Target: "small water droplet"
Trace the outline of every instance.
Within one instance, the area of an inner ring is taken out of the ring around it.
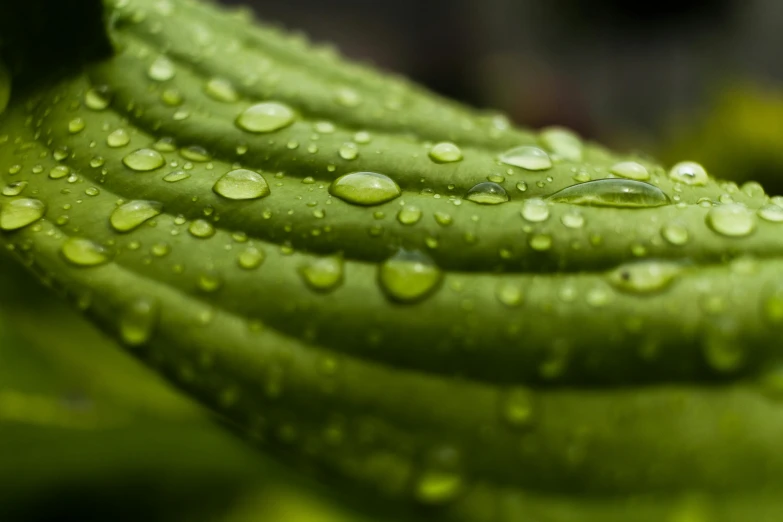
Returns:
[[[67,177],[70,173],[70,168],[64,165],[58,165],[54,167],[49,171],[49,178],[54,180],[63,178]]]
[[[744,237],[753,233],[756,227],[756,221],[752,212],[744,206],[739,204],[724,204],[713,208],[709,211],[706,217],[706,222],[710,229],[721,235],[729,237]]]
[[[43,217],[46,209],[45,205],[42,201],[35,199],[17,199],[3,204],[0,208],[0,229],[7,231],[17,230],[25,227],[37,221]]]
[[[625,208],[641,208],[656,207],[670,204],[670,198],[659,188],[644,182],[622,179],[602,179],[582,183],[565,188],[548,197],[550,201],[590,206]]]
[[[548,154],[543,150],[539,148],[531,146],[520,146],[503,153],[499,158],[501,162],[505,164],[522,168],[533,171],[547,170],[552,168],[552,161]]]
[[[319,258],[313,261],[301,269],[301,274],[306,284],[312,289],[318,292],[331,292],[341,285],[343,278],[343,259],[339,256],[328,256]]]
[[[148,69],[147,73],[149,78],[154,81],[163,82],[170,80],[175,77],[176,71],[174,64],[166,57],[161,55],[154,60]]]
[[[111,133],[107,136],[106,141],[107,145],[112,148],[118,148],[126,146],[129,144],[131,139],[129,133],[124,129],[117,129]]]
[[[608,280],[616,289],[631,293],[651,293],[660,291],[668,287],[682,271],[682,266],[674,263],[650,260],[641,262],[625,264],[608,273]]]
[[[227,103],[232,103],[238,101],[239,96],[236,90],[230,81],[222,78],[212,78],[206,82],[204,89],[207,95],[216,100]]]
[[[561,221],[564,226],[568,228],[574,229],[578,229],[584,227],[586,220],[584,216],[580,213],[576,211],[568,211],[561,216]]]
[[[673,166],[669,173],[669,176],[672,180],[686,184],[695,186],[706,185],[709,179],[708,175],[703,166],[695,162],[685,161],[687,162],[680,162]]]
[[[615,163],[610,169],[610,173],[626,178],[639,181],[645,181],[649,179],[650,175],[646,167],[639,163],[634,161],[624,161],[626,162]]]
[[[85,94],[84,99],[85,104],[89,109],[97,111],[105,110],[109,105],[112,97],[110,89],[106,86],[98,86],[89,89]]]
[[[253,270],[258,268],[264,261],[266,256],[263,251],[253,247],[248,247],[240,253],[237,261],[240,267],[246,270]]]
[[[156,151],[163,152],[173,152],[177,150],[177,146],[174,139],[170,137],[163,137],[156,141],[153,147]]]
[[[68,128],[69,133],[76,134],[80,132],[85,129],[86,123],[82,117],[76,117],[69,121]]]
[[[208,151],[200,146],[194,145],[180,149],[179,153],[183,158],[193,162],[209,162],[212,158]]]
[[[107,249],[89,239],[77,237],[71,237],[64,242],[61,248],[61,252],[64,258],[73,265],[84,267],[89,267],[101,265],[106,263],[111,259]]]
[[[340,147],[339,152],[340,157],[345,160],[350,161],[356,159],[359,155],[359,148],[355,143],[351,142],[346,142]]]
[[[144,148],[135,151],[127,155],[123,159],[123,164],[127,167],[135,171],[142,172],[146,172],[155,170],[165,165],[165,161],[162,155],[156,150]]]
[[[390,299],[402,303],[411,303],[419,301],[430,295],[438,286],[442,278],[442,273],[429,257],[418,251],[401,250],[382,264],[379,269],[379,282],[382,289]]]
[[[198,219],[193,221],[190,225],[188,229],[190,234],[198,238],[204,239],[212,237],[216,233],[215,229],[209,222],[202,219]]]
[[[441,226],[448,226],[453,223],[453,219],[451,215],[443,212],[438,211],[434,213],[434,218],[436,222]]]
[[[512,308],[521,305],[523,301],[523,293],[520,287],[515,284],[507,282],[502,282],[496,289],[496,295],[499,301],[506,306]]]
[[[569,161],[578,162],[582,161],[583,153],[583,144],[580,138],[573,132],[567,129],[559,127],[551,127],[542,131],[540,139],[542,144],[546,147],[553,153],[562,158]]]
[[[119,321],[119,326],[120,338],[126,345],[134,347],[143,345],[149,342],[157,324],[159,313],[159,306],[156,300],[144,298],[135,300],[131,303],[122,311]]]
[[[191,175],[185,171],[181,170],[177,170],[170,173],[164,176],[163,180],[170,183],[181,181],[187,179],[191,177]]]
[[[398,220],[401,224],[408,225],[413,225],[417,223],[422,217],[422,213],[421,209],[415,206],[409,205],[402,207],[397,215]]]
[[[429,152],[429,156],[434,163],[448,163],[459,162],[464,158],[461,149],[456,144],[449,142],[442,142],[434,145]]]
[[[284,128],[292,124],[295,120],[296,116],[293,110],[288,106],[278,102],[263,102],[251,106],[246,109],[237,117],[236,122],[237,126],[246,131],[254,133],[270,133]]]
[[[494,205],[504,203],[509,201],[509,196],[503,187],[496,183],[492,182],[482,182],[472,187],[465,196],[465,199],[472,202],[484,205]]]
[[[245,169],[237,169],[229,172],[219,179],[215,184],[213,188],[214,192],[228,199],[237,200],[247,200],[263,198],[270,194],[270,190],[266,181],[262,175],[256,172]]]
[[[661,235],[666,241],[675,246],[681,246],[686,244],[689,240],[689,233],[687,228],[677,223],[670,223],[661,228]]]
[[[371,172],[356,172],[341,176],[332,183],[329,189],[330,194],[352,204],[368,206],[381,204],[392,200],[400,196],[401,192],[400,188],[392,179],[385,175]]]
[[[528,221],[534,223],[546,221],[549,218],[550,214],[549,204],[541,198],[531,198],[524,201],[521,213],[523,218]]]
[[[553,242],[552,236],[548,234],[534,234],[529,241],[529,245],[533,250],[541,252],[549,250],[552,246]]]
[[[135,229],[145,222],[161,214],[163,207],[161,203],[143,200],[135,200],[124,204],[114,210],[110,218],[110,222],[113,228],[119,232],[128,232]]]

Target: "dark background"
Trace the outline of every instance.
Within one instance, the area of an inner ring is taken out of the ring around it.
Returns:
[[[291,29],[302,29],[316,41],[334,42],[346,55],[406,74],[439,92],[475,105],[502,109],[517,122],[538,127],[553,123],[566,124],[585,135],[616,145],[643,144],[668,131],[673,119],[685,113],[698,118],[721,87],[744,80],[772,87],[783,81],[780,53],[783,48],[783,3],[779,0],[683,0],[672,3],[625,0],[223,0],[231,4],[252,4],[262,20],[278,22]]]

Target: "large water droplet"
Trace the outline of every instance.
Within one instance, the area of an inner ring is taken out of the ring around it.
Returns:
[[[264,177],[259,173],[245,169],[237,169],[229,172],[220,178],[215,184],[213,188],[214,192],[228,199],[237,200],[249,200],[262,198],[270,194],[270,189]]]
[[[531,146],[520,146],[503,153],[499,158],[501,162],[505,164],[522,168],[533,171],[546,170],[552,168],[552,162],[548,154],[543,150],[539,148]]]
[[[20,195],[28,185],[28,181],[19,181],[10,183],[3,188],[2,193],[5,196],[11,197]]]
[[[709,179],[708,175],[703,166],[695,162],[685,161],[687,162],[680,162],[673,166],[669,173],[669,177],[673,180],[679,182],[689,185],[693,185],[697,186],[702,185],[706,185]]]
[[[775,204],[768,204],[759,209],[757,213],[763,220],[774,223],[779,223],[783,222],[783,208]]]
[[[541,143],[553,153],[566,160],[576,162],[582,161],[583,153],[583,144],[580,138],[574,133],[568,129],[557,127],[551,127],[542,131],[540,138]]]
[[[352,204],[367,206],[381,204],[392,200],[400,196],[401,192],[400,188],[392,179],[385,175],[371,172],[357,172],[344,175],[336,179],[331,185],[329,189],[330,194]]]
[[[120,316],[119,325],[120,338],[127,346],[141,346],[147,343],[150,339],[157,324],[159,312],[159,306],[156,300],[143,298],[134,301],[124,309]]]
[[[429,152],[429,156],[431,160],[437,163],[451,163],[460,161],[464,158],[461,149],[456,144],[449,142],[442,142],[434,145]]]
[[[488,205],[494,205],[504,203],[509,201],[509,196],[503,187],[496,183],[492,182],[483,182],[476,185],[469,190],[465,197],[468,200],[479,204]]]
[[[254,133],[270,133],[284,128],[292,124],[295,120],[296,116],[293,110],[288,106],[278,102],[262,102],[249,107],[240,114],[237,118],[236,123],[241,129]]]
[[[343,280],[343,259],[339,256],[330,256],[316,259],[301,269],[301,274],[306,284],[312,289],[319,292],[329,292],[339,287]]]
[[[42,201],[35,199],[27,199],[25,198],[3,203],[0,212],[0,229],[7,231],[17,230],[25,227],[41,219],[45,213],[46,207]]]
[[[626,178],[639,181],[644,181],[649,179],[650,175],[646,167],[637,162],[631,161],[616,163],[610,168],[610,172],[616,175]]]
[[[682,271],[682,266],[674,263],[653,260],[625,264],[608,273],[608,280],[613,286],[622,291],[633,293],[651,293],[660,291],[668,287]]]
[[[524,219],[530,222],[542,222],[547,220],[550,215],[549,204],[541,198],[532,198],[524,201],[521,213]]]
[[[429,257],[422,253],[417,251],[400,250],[397,254],[385,261],[379,268],[379,282],[383,290],[390,299],[403,303],[411,303],[422,300],[433,292],[438,286],[442,278],[442,273]]]
[[[61,252],[64,258],[73,265],[85,267],[89,267],[101,265],[107,263],[110,259],[109,251],[100,245],[86,238],[75,237],[71,237],[64,242],[61,248]]]
[[[148,77],[155,81],[162,82],[170,80],[175,77],[176,71],[174,64],[166,56],[158,56],[152,63],[148,69]]]
[[[551,201],[581,205],[592,206],[624,208],[641,208],[656,207],[670,204],[670,198],[660,189],[650,184],[634,180],[616,179],[601,179],[570,186],[550,196]]]
[[[135,229],[145,222],[161,214],[163,207],[161,203],[143,200],[135,200],[124,204],[114,210],[110,218],[110,222],[113,228],[119,232],[128,232]]]
[[[165,160],[159,152],[153,149],[144,148],[135,151],[127,155],[123,159],[123,164],[127,167],[135,171],[142,172],[152,171],[160,168],[165,165]]]
[[[716,233],[729,237],[744,237],[749,235],[756,229],[756,222],[755,217],[751,211],[744,206],[739,204],[725,204],[712,208],[708,213],[706,219],[706,223]]]

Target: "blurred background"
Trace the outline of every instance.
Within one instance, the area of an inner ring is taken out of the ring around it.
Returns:
[[[613,0],[223,0],[230,4],[253,5],[259,18],[305,32],[317,42],[333,42],[347,56],[404,74],[440,93],[475,106],[502,110],[518,123],[534,127],[559,124],[618,149],[649,151],[668,164],[685,159],[703,162],[714,175],[739,181],[758,178],[771,193],[783,194],[783,62],[783,3],[779,0],[681,0],[677,3]],[[99,521],[222,522],[391,522],[394,514],[357,514],[319,485],[302,478],[236,440],[204,412],[131,359],[46,290],[12,262],[0,260],[0,522]]]

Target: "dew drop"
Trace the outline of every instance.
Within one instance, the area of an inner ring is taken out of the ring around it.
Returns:
[[[152,63],[148,69],[147,73],[149,78],[154,81],[163,82],[170,80],[175,76],[176,72],[174,64],[166,56],[158,56]]]
[[[239,96],[236,90],[230,81],[222,78],[212,78],[206,82],[204,89],[207,95],[216,100],[227,103],[232,103],[238,101]]]
[[[69,121],[68,128],[69,133],[76,134],[84,130],[86,126],[84,119],[80,117],[77,117]]]
[[[312,289],[318,292],[331,292],[341,285],[343,278],[343,259],[339,256],[328,256],[319,258],[313,261],[301,269],[301,274],[306,284]]]
[[[11,197],[20,195],[28,185],[28,181],[19,181],[17,182],[10,183],[3,188],[2,193],[5,196]]]
[[[17,230],[25,227],[41,219],[45,213],[46,207],[42,201],[35,199],[28,199],[18,199],[2,204],[0,211],[0,229],[7,231]]]
[[[118,148],[126,146],[130,143],[130,136],[128,132],[124,129],[117,129],[108,135],[106,141],[107,145],[112,148]]]
[[[442,142],[434,145],[429,152],[429,156],[434,163],[448,163],[459,162],[464,158],[461,149],[456,144],[449,142]]]
[[[783,222],[783,208],[775,204],[768,204],[758,210],[758,214],[762,219],[766,221],[775,223],[779,223]]]
[[[615,163],[610,169],[611,173],[625,178],[640,181],[645,181],[649,179],[650,175],[646,167],[637,162],[631,161],[624,161],[626,162]]]
[[[101,265],[107,263],[110,258],[109,253],[107,249],[89,239],[77,237],[71,237],[64,242],[61,248],[61,252],[64,258],[73,265],[84,267],[89,267]]]
[[[351,142],[346,142],[340,147],[339,152],[339,156],[343,159],[349,161],[356,159],[359,155],[359,148],[355,143]]]
[[[122,311],[119,321],[119,327],[120,337],[124,344],[134,347],[145,345],[151,338],[158,321],[159,313],[159,306],[156,300],[143,298],[135,300],[131,303]]]
[[[729,237],[744,237],[750,235],[756,229],[756,221],[753,213],[744,206],[739,204],[724,204],[713,208],[709,211],[706,217],[706,222],[709,228],[721,235]]]
[[[512,166],[523,168],[527,170],[536,171],[547,170],[552,168],[552,161],[548,154],[543,150],[539,148],[531,146],[520,146],[503,153],[499,158],[502,163]]]
[[[161,203],[143,200],[135,200],[124,204],[114,210],[111,215],[110,222],[113,228],[119,232],[128,232],[138,227],[147,221],[161,214],[163,207]]]
[[[526,388],[520,387],[515,387],[504,392],[501,399],[501,417],[507,424],[514,428],[524,428],[528,427],[532,424],[535,407],[534,395],[532,391]]]
[[[509,201],[509,196],[503,187],[496,183],[492,182],[483,182],[476,185],[469,190],[464,199],[483,205],[496,205]]]
[[[583,144],[579,137],[573,132],[567,129],[559,127],[553,127],[542,130],[540,138],[541,143],[553,153],[562,158],[569,161],[578,162],[582,161],[583,153]]]
[[[543,252],[548,250],[552,247],[553,241],[552,236],[548,234],[535,234],[529,239],[529,244],[532,249],[536,251]]]
[[[216,232],[214,227],[207,221],[202,219],[198,219],[193,221],[190,225],[188,229],[190,234],[197,238],[206,239],[214,236]]]
[[[416,500],[422,504],[431,505],[442,505],[450,502],[456,499],[460,494],[463,488],[463,480],[462,475],[456,472],[436,469],[426,469],[420,475],[416,483],[414,492]]]
[[[179,152],[182,157],[190,161],[195,162],[207,162],[212,159],[211,155],[204,148],[200,146],[195,145],[182,148]]]
[[[434,218],[437,224],[444,227],[453,224],[453,219],[450,214],[438,211],[434,213]]]
[[[546,221],[549,218],[550,214],[549,206],[547,202],[540,198],[531,198],[524,201],[521,213],[523,218],[528,221],[534,223]]]
[[[111,92],[107,86],[100,86],[91,88],[85,93],[84,100],[85,105],[90,109],[96,111],[100,111],[104,110],[109,106],[111,99]]]
[[[379,269],[379,282],[382,289],[391,300],[402,303],[411,303],[419,301],[430,295],[438,286],[442,278],[442,273],[429,257],[419,251],[409,251],[403,249],[383,263]]]
[[[407,205],[400,209],[399,213],[397,214],[397,218],[400,223],[404,225],[413,225],[420,221],[422,214],[421,209],[415,206]]]
[[[165,165],[165,161],[162,155],[158,151],[151,149],[145,148],[134,151],[123,158],[123,164],[127,167],[135,171],[142,172],[146,172],[155,170]]]
[[[689,233],[687,228],[682,225],[675,223],[670,223],[661,228],[661,236],[670,244],[676,246],[684,246],[689,240]]]
[[[329,189],[330,194],[352,204],[366,206],[378,205],[392,200],[400,196],[401,192],[400,188],[392,179],[385,175],[371,172],[356,172],[341,176],[332,183]]]
[[[496,289],[496,295],[499,301],[504,305],[510,308],[516,307],[522,304],[523,300],[523,293],[521,289],[518,285],[509,282],[505,282],[498,285]]]
[[[578,229],[584,227],[586,220],[584,216],[580,213],[576,211],[570,211],[565,213],[561,217],[561,221],[564,226],[571,229]]]
[[[229,172],[220,178],[214,185],[213,190],[215,193],[228,199],[237,200],[249,200],[262,198],[267,196],[271,193],[269,187],[263,176],[256,172],[245,169],[237,169]]]
[[[254,133],[270,133],[284,128],[290,125],[294,122],[296,116],[293,110],[288,106],[278,102],[263,102],[251,106],[246,109],[237,117],[236,122],[237,126],[246,131]]]
[[[192,176],[184,170],[178,170],[170,173],[164,176],[163,180],[167,182],[172,183],[184,180],[189,178]]]
[[[252,270],[256,269],[264,262],[265,258],[264,252],[254,247],[248,247],[239,254],[237,261],[240,267],[246,270]]]
[[[687,162],[680,162],[673,166],[669,173],[669,177],[673,180],[684,184],[697,186],[706,185],[709,179],[708,175],[703,166],[695,162],[685,161]]]
[[[608,281],[619,290],[631,293],[645,294],[657,292],[667,288],[682,271],[681,265],[673,263],[652,260],[625,264],[608,273]]]
[[[54,180],[61,179],[66,177],[71,173],[70,168],[64,165],[58,165],[54,167],[49,171],[49,178]]]
[[[670,198],[660,189],[650,184],[634,180],[616,179],[602,179],[576,184],[561,190],[550,196],[549,200],[556,202],[590,206],[625,208],[643,208],[656,207],[670,204]]]

